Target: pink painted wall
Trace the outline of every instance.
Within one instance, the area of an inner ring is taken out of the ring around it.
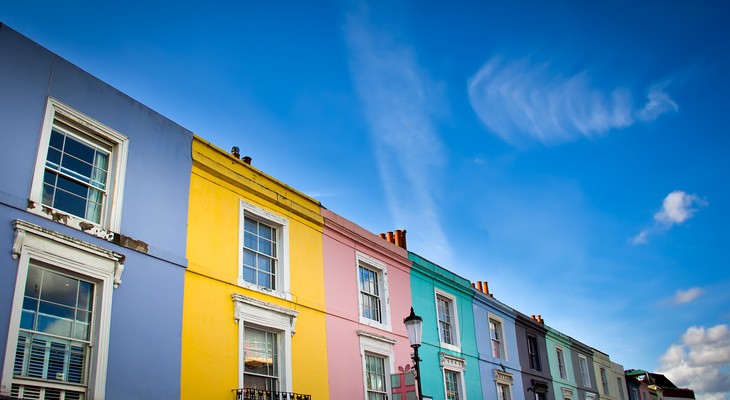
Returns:
[[[361,330],[397,341],[393,346],[394,359],[392,372],[397,372],[397,367],[410,363],[410,348],[404,325],[402,321],[410,312],[411,303],[410,282],[410,264],[407,251],[368,231],[348,220],[324,208],[321,212],[325,219],[323,235],[323,246],[327,344],[330,399],[364,400],[364,384],[363,365],[360,350],[360,337],[356,331]],[[359,323],[357,261],[355,253],[360,252],[385,264],[387,268],[391,331],[380,329]]]

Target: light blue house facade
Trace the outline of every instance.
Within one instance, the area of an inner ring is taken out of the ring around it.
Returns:
[[[422,345],[420,351],[423,394],[434,399],[457,400],[471,400],[482,399],[477,345],[475,336],[472,300],[474,293],[468,281],[437,265],[413,253],[409,253],[409,258],[413,263],[411,270],[411,290],[412,302],[415,312],[423,318]]]
[[[40,399],[172,399],[180,397],[180,360],[184,274],[186,263],[186,232],[191,160],[191,133],[6,26],[0,23],[0,226],[0,310],[0,395]]]
[[[515,328],[515,310],[495,299],[481,282],[477,282],[477,287],[473,301],[474,325],[479,357],[479,365],[481,378],[482,394],[484,400],[500,400],[521,399],[524,393]]]

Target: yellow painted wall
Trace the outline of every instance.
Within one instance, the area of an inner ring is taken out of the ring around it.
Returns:
[[[318,202],[234,158],[195,136],[193,143],[193,166],[190,191],[187,252],[188,268],[186,272],[183,322],[181,399],[234,399],[232,389],[238,388],[238,326],[234,321],[234,306],[230,294],[238,293],[299,311],[292,341],[292,383],[294,392],[312,395],[314,400],[328,399],[327,362],[325,322],[322,244],[323,220]],[[238,262],[239,203],[240,198],[289,220],[289,257],[291,302],[237,286]]]

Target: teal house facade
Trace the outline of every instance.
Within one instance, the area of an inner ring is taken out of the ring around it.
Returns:
[[[436,399],[457,400],[475,400],[483,398],[480,377],[477,344],[475,334],[472,302],[474,293],[469,281],[409,251],[409,258],[413,263],[411,270],[411,288],[412,302],[415,312],[423,318],[422,345],[419,351],[424,396]]]

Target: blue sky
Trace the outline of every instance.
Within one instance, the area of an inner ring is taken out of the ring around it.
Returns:
[[[497,298],[527,314],[541,314],[548,324],[608,354],[623,367],[665,371],[676,383],[692,387],[706,399],[730,398],[730,271],[726,240],[730,139],[726,122],[730,77],[730,12],[723,2],[648,1],[462,2],[404,1],[342,2],[127,2],[120,4],[8,0],[0,3],[1,21],[225,150],[238,145],[259,169],[320,200],[326,207],[376,233],[407,228],[409,249],[473,281],[486,281]]]

